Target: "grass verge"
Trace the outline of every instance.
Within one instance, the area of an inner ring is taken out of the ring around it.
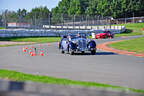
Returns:
[[[12,44],[0,45],[0,47],[4,47],[15,46],[25,45],[36,44],[34,43],[27,43],[25,44]]]
[[[116,49],[125,50],[139,53],[143,53],[144,55],[144,37],[140,37],[142,38],[138,38],[130,40],[122,41],[108,45],[110,47],[112,47]]]
[[[121,24],[119,25],[125,26],[126,30],[125,32],[119,34],[115,34],[115,37],[125,36],[129,36],[142,35],[142,28],[144,27],[144,23],[132,23],[130,24]]]
[[[26,74],[19,72],[13,71],[2,69],[0,71],[0,78],[7,79],[15,81],[29,81],[38,82],[52,84],[68,85],[74,85],[88,87],[92,87],[105,88],[109,88],[115,90],[125,91],[129,91],[139,93],[144,93],[144,90],[138,89],[129,88],[117,86],[115,86],[107,84],[103,84],[94,82],[90,82],[78,81],[71,80],[60,78],[51,77],[47,76],[42,76],[36,75]]]
[[[60,37],[13,37],[9,38],[0,38],[0,41],[8,41],[21,42],[31,42],[42,43],[46,43],[50,42],[48,43],[54,42],[58,42],[60,39]]]
[[[4,29],[6,28],[0,27],[0,29]]]

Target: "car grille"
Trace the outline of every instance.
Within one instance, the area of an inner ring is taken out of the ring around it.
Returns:
[[[79,40],[78,43],[78,47],[80,51],[84,51],[86,48],[86,40]]]

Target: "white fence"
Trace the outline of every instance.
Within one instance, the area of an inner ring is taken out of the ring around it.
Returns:
[[[100,30],[111,29],[109,30],[113,29],[114,30],[118,30],[125,29],[125,27],[123,26],[55,26],[47,25],[43,25],[43,28],[52,29],[63,29],[68,30],[72,29],[77,30],[94,30],[92,29],[96,30]]]
[[[96,33],[106,30],[108,30],[115,33],[120,33],[125,31],[125,27],[123,26],[96,26],[94,27],[93,25],[93,29],[89,30],[69,30],[71,29],[63,30],[55,30],[39,29],[1,29],[0,32],[0,37],[26,37],[31,36],[29,37],[38,36],[58,36],[70,34],[77,34],[78,32],[90,34],[93,32]],[[69,27],[71,28],[74,26]],[[83,28],[82,26],[81,28]]]
[[[99,33],[97,32],[108,30],[114,33],[121,33],[125,31],[126,30],[125,26],[96,26],[92,29],[94,33]]]

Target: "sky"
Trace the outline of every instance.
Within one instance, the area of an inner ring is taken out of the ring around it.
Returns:
[[[20,8],[21,9],[25,8],[28,12],[32,10],[31,9],[36,7],[43,6],[47,6],[47,8],[51,10],[53,8],[57,6],[59,1],[62,1],[60,0],[0,0],[0,12],[1,12],[7,9],[12,11],[16,11]]]

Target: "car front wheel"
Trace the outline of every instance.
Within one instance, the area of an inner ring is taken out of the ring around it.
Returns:
[[[69,48],[69,53],[70,55],[74,55],[74,51],[73,50]]]
[[[82,54],[85,54],[85,51],[81,51]]]
[[[71,50],[70,53],[70,55],[74,55],[74,51]]]
[[[64,54],[65,53],[62,49],[61,53]]]
[[[107,36],[106,34],[104,37],[105,39],[109,37]]]
[[[96,54],[96,51],[95,50],[91,50],[91,54],[94,55]]]

